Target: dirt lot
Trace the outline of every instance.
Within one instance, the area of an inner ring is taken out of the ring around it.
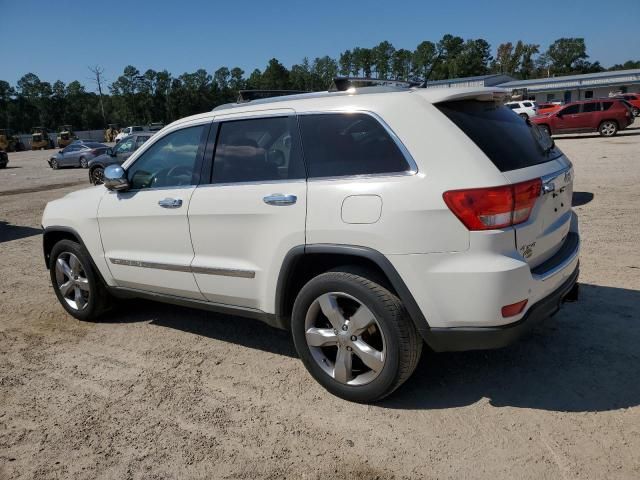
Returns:
[[[373,406],[353,405],[326,394],[306,373],[287,334],[249,320],[136,301],[99,323],[81,323],[66,315],[54,297],[42,260],[39,224],[44,204],[86,183],[86,170],[50,171],[44,162],[48,152],[10,154],[10,168],[0,173],[0,478],[149,478],[300,478],[304,479],[435,478],[640,478],[640,215],[640,127],[610,139],[586,135],[557,139],[576,166],[575,203],[581,218],[583,244],[580,303],[570,304],[521,343],[500,351],[425,355],[412,379],[386,402]]]

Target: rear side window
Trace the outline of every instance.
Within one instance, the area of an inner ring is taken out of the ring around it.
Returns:
[[[554,146],[549,136],[535,125],[514,115],[502,106],[494,102],[466,100],[438,104],[434,105],[459,128],[481,149],[500,171],[509,171],[528,167],[549,161],[562,155],[561,151]]]
[[[323,114],[301,115],[299,118],[305,158],[309,177],[326,177],[409,172],[410,167],[403,153],[383,125],[370,115],[361,113],[340,113],[338,114]]]
[[[583,107],[582,112],[584,113],[588,113],[592,112],[597,111],[599,110],[598,106],[598,102],[593,102],[591,103],[587,103],[583,104]]]
[[[605,111],[609,109],[613,104],[613,102],[602,102],[602,110]]]
[[[532,103],[530,102],[525,102],[524,101],[523,106],[528,108],[531,107],[532,107]]]
[[[306,177],[294,117],[272,117],[231,121],[221,123],[214,157],[213,170],[213,183],[263,182],[268,181],[300,179]]]

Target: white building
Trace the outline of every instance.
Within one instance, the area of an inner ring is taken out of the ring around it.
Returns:
[[[515,80],[502,83],[499,87],[522,92],[523,98],[534,99],[539,102],[544,102],[554,100],[560,100],[566,103],[573,101],[612,96],[621,93],[640,93],[640,69],[632,69],[597,73],[556,77],[528,80]]]
[[[534,99],[539,102],[544,102],[554,100],[560,100],[566,103],[573,101],[595,98],[609,97],[621,93],[640,93],[640,69],[633,69],[587,74],[555,77],[527,80],[515,80],[509,76],[500,74],[458,78],[427,82],[426,88],[447,88],[477,86],[498,87],[508,89],[525,98]]]

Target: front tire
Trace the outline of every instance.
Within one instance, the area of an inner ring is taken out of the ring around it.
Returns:
[[[549,126],[547,125],[539,125],[539,128],[543,130],[547,133],[548,136],[551,136],[551,130]]]
[[[104,169],[101,167],[94,167],[90,172],[90,180],[92,184],[97,185],[103,184],[104,178]]]
[[[295,347],[309,373],[329,392],[346,400],[358,402],[374,402],[389,395],[410,377],[416,367],[422,351],[422,341],[399,298],[382,284],[372,279],[376,276],[354,267],[346,267],[318,275],[307,283],[300,291],[295,301],[292,314],[292,331]]]
[[[632,110],[632,113],[634,117],[636,117],[640,116],[640,109],[636,107],[635,106]]]
[[[57,170],[59,167],[57,160],[53,159],[50,162],[50,166],[53,170]]]
[[[78,320],[95,320],[109,307],[109,296],[106,288],[92,265],[88,252],[79,244],[70,240],[62,240],[54,245],[50,257],[50,277],[54,291],[60,303],[67,312]]]
[[[614,136],[618,130],[618,126],[616,122],[611,120],[606,120],[601,123],[599,127],[599,132],[601,136],[608,137]]]

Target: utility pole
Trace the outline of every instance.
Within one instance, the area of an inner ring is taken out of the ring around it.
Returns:
[[[102,85],[101,87],[102,81],[101,77],[104,71],[105,70],[101,67],[97,65],[93,67],[87,67],[93,74],[95,78],[93,79],[97,84],[99,92],[99,97],[104,126],[106,127],[107,125],[103,102]]]

